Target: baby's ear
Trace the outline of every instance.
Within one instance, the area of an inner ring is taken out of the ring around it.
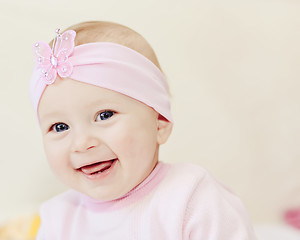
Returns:
[[[170,136],[172,130],[173,124],[164,118],[165,117],[159,116],[157,121],[158,125],[157,131],[158,129],[157,136],[157,143],[159,144],[163,144],[167,141],[169,136]]]

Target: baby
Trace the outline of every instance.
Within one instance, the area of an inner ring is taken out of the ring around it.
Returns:
[[[38,42],[33,46],[36,64],[30,84],[31,98],[41,129],[47,159],[53,171],[60,180],[72,189],[53,198],[43,204],[40,211],[41,223],[37,239],[62,240],[115,240],[119,239],[164,240],[256,240],[243,204],[237,197],[199,166],[185,163],[175,164],[167,164],[159,161],[159,146],[167,141],[172,129],[172,119],[167,84],[155,54],[145,39],[133,30],[118,24],[107,22],[86,22],[72,26],[63,33],[56,31],[57,35],[51,44],[52,48],[44,42]]]

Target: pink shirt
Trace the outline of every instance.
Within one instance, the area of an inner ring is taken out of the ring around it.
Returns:
[[[120,199],[109,201],[98,201],[71,190],[51,199],[41,206],[41,227],[38,234],[37,240],[126,240],[256,240],[254,232],[243,205],[237,197],[202,168],[196,165],[183,163],[170,165],[160,162],[150,175],[140,184]]]

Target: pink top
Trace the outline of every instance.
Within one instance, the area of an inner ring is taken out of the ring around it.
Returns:
[[[41,218],[42,222],[37,239],[42,240],[132,240],[138,239],[147,240],[255,240],[256,238],[243,205],[236,196],[216,180],[204,169],[196,165],[180,163],[171,165],[160,162],[150,175],[139,185],[121,198],[113,201],[97,201],[72,190],[64,193],[44,203],[41,208]]]

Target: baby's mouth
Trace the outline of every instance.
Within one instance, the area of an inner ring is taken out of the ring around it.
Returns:
[[[98,162],[88,165],[82,166],[81,168],[77,169],[87,175],[91,175],[100,174],[110,169],[113,164],[117,159],[111,159],[113,160],[101,161],[103,162]]]

